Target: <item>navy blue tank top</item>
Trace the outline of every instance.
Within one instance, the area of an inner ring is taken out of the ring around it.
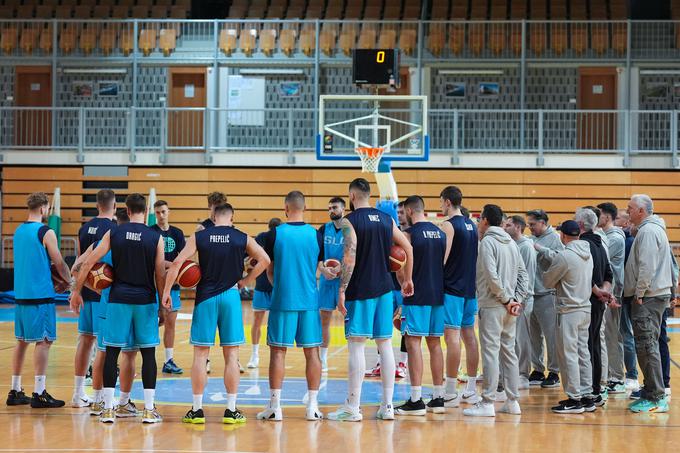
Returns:
[[[209,218],[208,218],[199,223],[206,229],[215,226],[214,222]]]
[[[158,243],[161,235],[142,223],[126,223],[111,231],[110,244],[112,260],[115,278],[111,288],[109,303],[120,303],[141,305],[155,303],[156,299],[155,274],[155,263]]]
[[[414,295],[404,298],[404,305],[443,305],[443,269],[446,246],[446,234],[431,222],[417,222],[408,231],[413,249],[413,273]]]
[[[478,237],[477,228],[474,222],[468,218],[460,215],[458,215],[446,220],[452,224],[454,231],[454,237],[451,249],[446,263],[444,267],[444,293],[456,296],[471,299],[476,297],[476,265],[478,250]]]
[[[393,290],[393,283],[389,267],[389,255],[393,237],[393,220],[391,216],[377,209],[368,207],[357,209],[346,216],[354,228],[357,238],[356,262],[354,270],[345,294],[348,301],[370,299],[378,297]]]
[[[232,226],[213,226],[196,233],[196,243],[201,273],[201,279],[197,287],[195,303],[198,304],[203,301],[216,296],[233,287],[242,278],[244,267],[244,261],[248,236]]]
[[[184,247],[186,243],[184,235],[181,229],[170,225],[168,230],[163,230],[156,224],[150,227],[160,234],[164,241],[164,249],[165,261],[173,262]],[[172,289],[179,291],[180,287],[178,284],[173,284]]]
[[[263,292],[272,292],[272,286],[267,276],[267,272],[265,271],[259,275],[256,279],[256,283],[255,290]],[[268,232],[262,232],[256,236],[255,241],[263,248],[265,248],[265,242]]]
[[[83,254],[93,243],[100,241],[105,234],[110,230],[116,228],[117,224],[112,219],[95,217],[87,222],[78,230],[79,249],[80,247],[79,254]],[[83,287],[81,293],[83,300],[91,302],[99,302],[100,298],[99,294],[87,288]]]

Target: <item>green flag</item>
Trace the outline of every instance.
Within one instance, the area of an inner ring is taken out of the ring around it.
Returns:
[[[60,189],[58,186],[55,190],[50,208],[48,219],[48,225],[55,233],[57,238],[58,246],[61,247],[61,230],[62,220],[60,214]]]
[[[155,188],[151,188],[150,191],[147,206],[147,225],[152,226],[157,223],[154,208],[153,206],[157,200]]]

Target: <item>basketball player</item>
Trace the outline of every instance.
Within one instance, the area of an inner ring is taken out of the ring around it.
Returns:
[[[154,208],[157,224],[150,227],[160,234],[164,241],[165,259],[165,268],[168,269],[174,260],[179,254],[184,247],[186,242],[182,230],[169,224],[169,220],[170,210],[167,202],[163,200],[159,200],[154,204]],[[164,329],[163,340],[165,351],[165,361],[162,370],[163,373],[174,374],[182,374],[183,370],[173,360],[174,351],[175,329],[177,314],[181,307],[180,292],[180,288],[178,284],[174,284],[171,291],[172,303],[170,310],[164,317]]]
[[[413,257],[411,244],[390,216],[370,206],[370,185],[364,178],[357,178],[349,184],[350,206],[354,206],[354,211],[346,216],[342,222],[344,241],[343,267],[338,300],[338,309],[346,318],[345,325],[349,351],[349,394],[345,404],[329,415],[329,419],[344,421],[362,421],[360,406],[361,388],[365,371],[365,344],[368,337],[375,340],[381,357],[382,401],[376,417],[385,420],[394,420],[394,411],[392,403],[396,368],[391,344],[392,330],[392,295],[393,283],[390,275],[389,262],[390,248],[393,242],[404,249],[407,257],[402,284],[402,294],[407,297],[413,295],[413,283],[412,279]]]
[[[142,194],[134,193],[127,196],[126,205],[130,222],[115,229],[105,235],[97,247],[84,263],[73,294],[71,304],[78,308],[83,304],[79,292],[83,286],[86,276],[94,264],[100,261],[110,249],[115,279],[112,285],[107,308],[107,317],[104,329],[104,343],[107,347],[104,369],[104,409],[99,420],[104,423],[113,423],[115,419],[113,401],[118,357],[122,348],[127,347],[130,333],[134,336],[135,345],[139,347],[142,357],[142,378],[144,389],[144,408],[142,423],[155,423],[163,421],[154,404],[157,368],[154,348],[159,344],[158,323],[159,311],[155,300],[157,288],[163,288],[165,279],[164,244],[160,234],[145,225],[146,199]]]
[[[18,341],[13,354],[12,365],[13,369],[11,388],[5,403],[9,406],[30,404],[32,408],[54,408],[64,406],[64,401],[55,399],[46,391],[46,373],[50,347],[56,339],[56,314],[54,302],[55,292],[50,265],[52,261],[59,276],[64,282],[71,282],[69,272],[59,250],[56,234],[48,227],[42,224],[42,218],[48,214],[49,204],[47,194],[40,192],[29,194],[27,199],[28,219],[16,229],[13,239],[14,249],[14,288],[16,300],[15,315],[15,336]],[[35,383],[34,391],[30,399],[26,396],[21,385],[21,373],[29,343],[35,343],[34,361]]]
[[[265,271],[257,277],[252,301],[253,317],[253,323],[251,327],[251,333],[252,351],[250,359],[247,365],[249,369],[259,368],[259,345],[261,333],[261,326],[263,322],[265,313],[269,311],[271,304],[271,294],[272,288]],[[256,236],[255,240],[257,244],[264,248],[266,236],[268,232],[262,232]],[[268,224],[268,231],[270,231],[282,223],[280,218],[271,218]]]
[[[196,300],[193,313],[190,342],[194,345],[194,358],[192,368],[192,382],[193,406],[182,419],[183,423],[205,424],[205,417],[202,407],[203,394],[206,383],[206,361],[218,329],[225,362],[224,382],[227,394],[227,407],[224,412],[223,423],[228,424],[246,423],[246,418],[235,406],[240,375],[237,361],[239,345],[245,343],[241,303],[238,289],[254,285],[256,277],[264,271],[269,263],[269,258],[253,238],[233,227],[232,221],[234,210],[229,203],[213,206],[214,225],[193,234],[187,242],[186,246],[173,262],[168,272],[162,301],[165,307],[170,307],[172,300],[171,291],[182,264],[197,252],[201,271],[201,279],[196,289]],[[257,265],[242,279],[246,254],[258,261]]]
[[[227,203],[227,198],[224,193],[215,191],[211,193],[207,196],[208,204],[208,208],[210,212],[209,217],[198,224],[196,228],[196,232],[200,231],[211,226],[214,226],[214,207],[220,205]]]
[[[322,345],[320,349],[322,372],[328,372],[327,358],[330,339],[330,326],[333,312],[337,306],[337,300],[340,282],[339,275],[334,273],[332,279],[328,279],[322,274],[319,278],[319,306],[321,315],[322,329]],[[323,239],[323,261],[330,259],[335,259],[342,263],[343,253],[343,235],[341,227],[341,221],[345,213],[345,201],[340,197],[334,197],[329,200],[328,207],[329,216],[331,220],[319,228],[319,232]]]
[[[410,227],[405,234],[412,244],[414,261],[413,268],[414,292],[413,296],[404,298],[401,325],[401,331],[410,352],[409,371],[411,396],[404,404],[396,408],[395,413],[399,415],[426,415],[427,409],[436,413],[444,413],[443,356],[440,340],[444,333],[443,282],[443,267],[446,260],[447,244],[445,233],[425,218],[425,207],[423,199],[418,195],[407,197],[404,203],[405,216]],[[426,406],[422,399],[423,359],[421,345],[422,337],[425,337],[430,354],[430,367],[433,378],[434,390],[433,396]]]
[[[478,234],[475,222],[461,213],[462,193],[456,186],[448,186],[442,190],[440,195],[441,211],[448,219],[439,226],[446,234],[450,252],[444,267],[444,287],[445,337],[447,348],[445,407],[458,407],[461,401],[470,404],[474,404],[482,400],[476,391],[476,384],[479,355],[476,335],[474,330],[475,318],[477,313],[476,284],[476,266],[478,247]],[[460,345],[461,337],[466,349],[466,362],[468,378],[465,390],[459,395],[457,388],[457,383],[461,349]]]
[[[266,273],[272,283],[272,302],[267,325],[267,342],[270,351],[269,370],[269,387],[271,391],[271,398],[266,408],[257,414],[258,420],[280,421],[284,419],[281,409],[281,392],[285,370],[286,351],[296,344],[303,349],[305,355],[308,397],[306,416],[307,420],[321,420],[323,416],[318,405],[319,386],[321,381],[321,361],[319,357],[319,348],[322,342],[321,325],[316,284],[316,271],[320,261],[323,261],[323,239],[318,231],[304,222],[305,198],[302,192],[295,190],[286,194],[285,207],[287,222],[271,230],[267,236],[265,248],[272,261]]]
[[[83,288],[82,296],[85,303],[79,313],[78,326],[79,336],[76,349],[75,362],[74,390],[71,402],[72,407],[87,407],[93,402],[86,394],[84,390],[84,383],[93,345],[99,330],[99,306],[100,295],[87,288]],[[100,240],[106,232],[114,228],[116,224],[112,219],[116,208],[115,193],[111,190],[105,189],[99,191],[96,195],[98,215],[84,224],[78,231],[78,238],[79,254],[83,254],[93,243]],[[96,367],[92,366],[93,380],[101,380],[101,376],[94,376],[101,370],[101,366]]]

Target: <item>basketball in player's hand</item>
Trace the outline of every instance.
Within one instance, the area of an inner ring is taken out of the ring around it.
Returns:
[[[258,262],[257,259],[248,256],[245,258],[244,267],[244,271],[247,273],[251,271],[256,266]]]
[[[341,270],[341,263],[339,260],[330,258],[332,259],[327,259],[324,263],[325,267],[330,269],[335,275],[339,274]]]
[[[184,288],[194,288],[199,282],[201,278],[201,273],[200,268],[198,264],[191,260],[186,260],[180,267],[177,279],[177,283]]]
[[[406,263],[407,257],[405,252],[403,248],[397,245],[392,245],[390,252],[389,260],[390,266],[390,272],[396,272],[401,270]]]
[[[100,291],[111,286],[113,282],[114,276],[112,267],[105,263],[99,262],[93,266],[87,276],[87,285],[94,290]]]
[[[61,276],[57,270],[55,265],[51,264],[50,268],[51,272],[51,276],[55,292],[60,294],[67,292],[70,286],[70,282],[65,281]]]

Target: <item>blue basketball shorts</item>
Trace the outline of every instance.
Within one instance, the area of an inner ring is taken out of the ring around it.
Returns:
[[[457,329],[474,327],[476,317],[478,310],[478,303],[476,298],[465,298],[448,294],[445,294],[444,299],[444,306],[445,316],[444,320],[445,324],[445,328]]]
[[[130,348],[130,337],[134,338],[134,346],[141,348],[156,347],[160,342],[159,336],[158,315],[158,305],[154,303],[140,305],[136,304],[113,303],[109,302],[107,305],[105,326],[104,331],[104,345],[125,348]]]
[[[335,280],[320,282],[319,285],[318,298],[320,310],[328,311],[332,311],[336,309],[337,305],[340,282],[340,279],[333,279]]]
[[[216,333],[219,332],[220,346],[236,346],[245,343],[245,338],[239,290],[230,289],[222,293],[198,303],[194,306],[190,338],[191,344],[198,346],[211,346],[215,344]]]
[[[267,341],[268,345],[278,347],[296,347],[308,348],[317,347],[322,344],[322,331],[320,314],[319,310],[306,310],[300,311],[278,310],[270,310],[268,320]]]
[[[411,305],[404,305],[402,309],[402,315],[401,330],[402,334],[414,336],[435,337],[441,337],[444,333],[444,305],[431,306]]]
[[[256,311],[269,311],[271,306],[271,292],[260,291],[258,290],[254,290],[252,302],[252,309]]]
[[[180,289],[171,289],[171,307],[170,311],[173,312],[177,312],[181,308]],[[158,295],[156,295],[156,300],[158,304]]]
[[[88,335],[96,335],[99,330],[99,321],[100,305],[99,301],[84,301],[79,314],[78,323],[78,333]]]
[[[347,314],[345,320],[345,337],[364,337],[376,339],[386,339],[392,337],[393,329],[392,318],[393,320],[393,295],[391,291],[376,298],[361,300],[346,301]]]
[[[19,340],[27,342],[55,341],[57,337],[56,332],[56,311],[54,302],[44,304],[19,304],[15,305],[15,337]]]

